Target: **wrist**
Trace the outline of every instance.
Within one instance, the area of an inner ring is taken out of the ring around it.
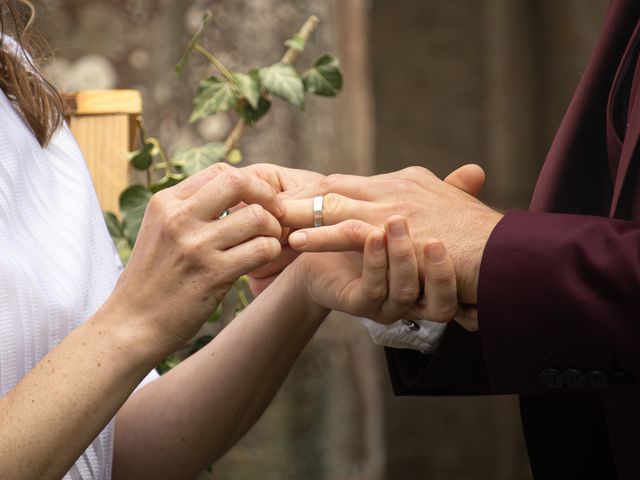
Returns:
[[[301,254],[282,274],[290,276],[289,281],[292,289],[295,289],[297,296],[305,306],[305,308],[313,318],[325,318],[331,310],[317,301],[318,296],[314,294],[314,290],[313,273],[310,267],[309,258],[308,254]]]
[[[504,215],[497,211],[491,210],[486,216],[476,235],[474,244],[472,246],[471,256],[472,260],[469,265],[470,271],[464,277],[468,279],[468,286],[460,290],[469,292],[460,299],[466,303],[477,304],[477,296],[479,280],[480,268],[484,252],[490,237],[493,231]]]
[[[87,327],[95,329],[109,336],[114,348],[120,352],[122,357],[133,364],[152,368],[160,362],[169,354],[181,346],[176,344],[169,339],[163,339],[154,329],[150,328],[151,321],[129,310],[126,304],[119,299],[116,295],[112,295],[87,323]]]

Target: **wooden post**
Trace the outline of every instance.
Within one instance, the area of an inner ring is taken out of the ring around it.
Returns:
[[[95,186],[101,208],[116,213],[119,209],[118,204],[119,194],[129,184],[129,167],[125,154],[132,149],[136,139],[136,117],[142,113],[142,100],[139,92],[132,90],[92,90],[79,92],[68,97],[68,106],[67,118],[70,128],[79,144],[84,155]]]

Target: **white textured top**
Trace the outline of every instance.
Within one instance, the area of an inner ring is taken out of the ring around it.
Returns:
[[[94,314],[111,293],[122,267],[106,227],[83,156],[67,126],[62,127],[47,148],[42,148],[4,94],[0,90],[0,396],[4,396],[55,346],[70,332]],[[94,441],[64,478],[68,480],[111,479],[113,420]]]

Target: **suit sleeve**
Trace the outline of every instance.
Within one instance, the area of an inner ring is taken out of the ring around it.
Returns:
[[[401,350],[387,350],[387,356],[392,383],[397,394],[456,394],[489,393],[546,394],[592,394],[598,392],[637,389],[640,373],[640,224],[600,217],[518,211],[510,211],[495,228],[485,249],[480,270],[478,301],[480,332],[471,335],[454,324],[448,327],[436,355],[427,355]]]

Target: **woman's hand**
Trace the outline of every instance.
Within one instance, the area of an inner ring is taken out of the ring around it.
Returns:
[[[284,213],[282,201],[271,186],[253,174],[221,164],[217,164],[176,186],[160,192],[153,196],[148,206],[132,256],[118,283],[109,303],[129,316],[140,320],[163,340],[167,352],[179,346],[194,335],[222,299],[237,278],[278,257],[281,251],[280,240],[282,229],[277,219]],[[239,209],[222,219],[217,219],[221,213],[241,202],[248,204],[245,208]]]
[[[420,294],[420,283],[418,275],[418,264],[406,220],[398,216],[393,216],[384,225],[385,230],[377,229],[367,237],[363,254],[351,252],[338,253],[304,254],[294,262],[306,295],[313,304],[359,316],[367,317],[382,323],[391,323],[401,317],[414,305]]]

